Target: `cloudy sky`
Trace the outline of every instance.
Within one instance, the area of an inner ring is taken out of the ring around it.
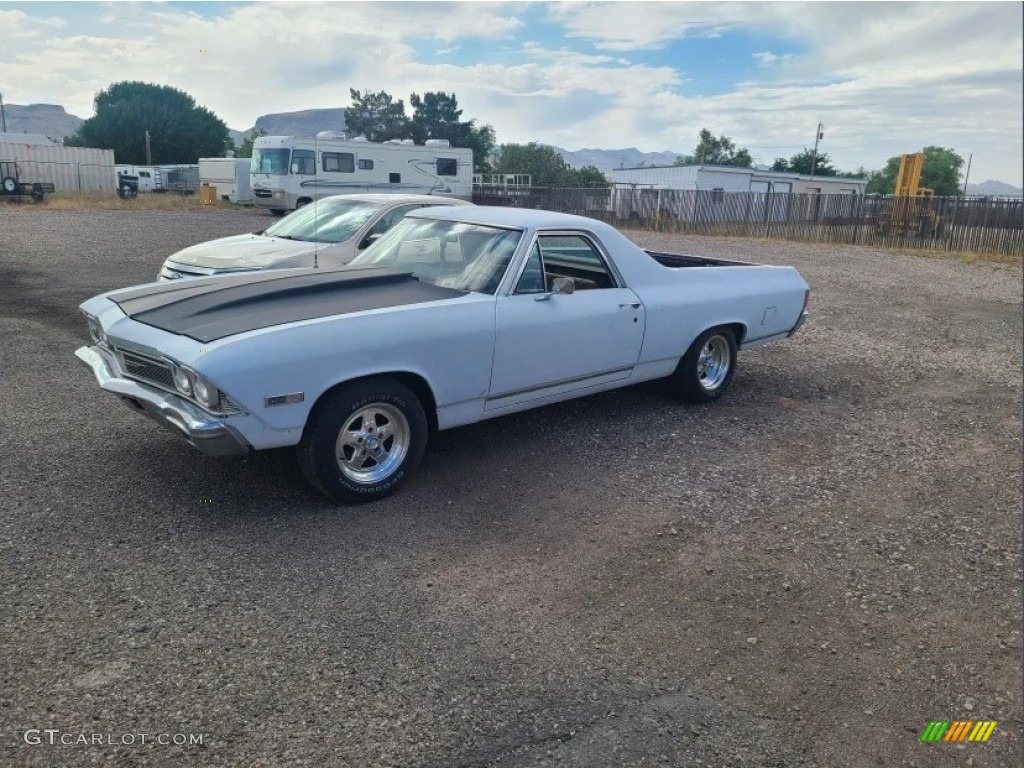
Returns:
[[[186,90],[236,129],[247,129],[263,113],[348,105],[348,88],[384,90],[407,100],[409,92],[455,91],[466,116],[494,125],[500,142],[540,141],[570,149],[636,147],[644,151],[691,151],[701,126],[731,136],[763,163],[811,145],[818,120],[826,124],[823,148],[841,169],[879,168],[888,157],[936,143],[975,156],[970,180],[996,179],[1022,185],[1022,89],[1022,5],[1018,3],[401,3],[18,3],[0,2],[0,91],[8,103],[57,103],[83,118],[91,114],[94,92],[117,80],[134,79],[167,84]]]

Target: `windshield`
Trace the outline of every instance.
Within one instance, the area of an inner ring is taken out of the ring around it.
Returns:
[[[251,173],[256,173],[284,175],[288,172],[289,149],[254,149],[252,150],[251,165]]]
[[[350,263],[354,265],[387,267],[411,271],[417,279],[442,287],[493,294],[506,270],[522,236],[522,232],[499,229],[478,225],[430,219],[405,218]]]
[[[304,206],[267,229],[264,234],[268,236],[291,238],[291,239],[332,243],[340,243],[352,239],[363,225],[382,207],[380,203],[341,199],[334,199],[315,202]]]

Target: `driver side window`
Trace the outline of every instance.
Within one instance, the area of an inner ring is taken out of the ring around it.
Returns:
[[[515,290],[516,294],[546,293],[547,289],[547,283],[543,265],[543,261],[539,245],[536,242]]]

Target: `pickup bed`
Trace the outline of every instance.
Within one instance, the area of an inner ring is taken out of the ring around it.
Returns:
[[[712,266],[755,266],[751,263],[702,257],[689,255],[673,254],[651,251],[644,251],[653,259],[664,266],[671,268],[703,267]]]

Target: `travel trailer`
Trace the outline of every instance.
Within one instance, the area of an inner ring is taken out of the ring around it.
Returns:
[[[115,183],[119,187],[119,180],[121,176],[138,177],[138,192],[194,192],[199,185],[199,166],[190,164],[164,165],[156,166],[117,164],[115,168]]]
[[[200,186],[208,186],[216,188],[216,197],[235,203],[246,203],[251,202],[250,173],[251,163],[249,158],[199,158],[199,174]]]
[[[252,155],[251,182],[254,204],[281,215],[325,196],[349,193],[377,193],[434,194],[470,200],[472,194],[473,164],[472,150],[451,147],[447,140],[429,140],[423,145],[414,144],[411,140],[396,140],[380,143],[370,142],[361,137],[350,139],[343,133],[321,132],[314,138],[287,136],[266,136],[255,139]]]

